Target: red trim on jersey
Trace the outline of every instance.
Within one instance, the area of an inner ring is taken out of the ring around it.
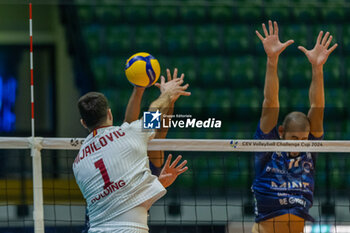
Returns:
[[[108,125],[106,126],[101,126],[96,128],[92,130],[93,134],[93,137],[97,135],[97,130],[103,128],[110,127],[113,125]]]

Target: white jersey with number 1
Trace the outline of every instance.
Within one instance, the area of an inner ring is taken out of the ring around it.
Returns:
[[[119,215],[149,200],[155,201],[164,195],[166,191],[159,181],[157,177],[152,175],[149,166],[149,162],[147,154],[147,147],[148,141],[154,136],[154,131],[150,132],[142,132],[142,120],[137,120],[130,124],[125,123],[120,126],[113,126],[96,129],[87,136],[73,164],[73,169],[76,181],[86,201],[90,220],[90,229],[92,233],[94,228],[100,228],[105,225],[111,230],[111,226],[119,227],[118,216]]]

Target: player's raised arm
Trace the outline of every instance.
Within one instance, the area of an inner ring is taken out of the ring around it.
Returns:
[[[323,134],[323,122],[325,102],[324,91],[323,66],[327,60],[329,55],[334,51],[338,44],[334,44],[330,49],[329,47],[332,40],[332,36],[327,32],[323,37],[323,31],[321,31],[318,36],[315,46],[312,50],[308,50],[301,46],[297,47],[303,52],[304,52],[312,66],[312,79],[309,91],[310,109],[308,113],[308,117],[310,121],[310,131],[313,136],[317,137],[321,137]]]
[[[171,82],[171,81],[179,78],[178,75],[178,70],[179,69],[175,68],[172,76],[171,73],[169,69],[165,70],[167,71],[167,82]],[[167,112],[166,113],[167,116],[165,120],[168,121],[170,121],[171,117],[170,117],[173,113],[174,109],[174,105],[176,100],[175,100],[171,102]],[[165,138],[167,134],[169,128],[162,128],[162,129],[157,131],[155,138]],[[159,88],[161,90],[162,88],[162,83],[156,83],[155,86]],[[182,73],[180,77],[180,79],[182,79],[184,78],[184,74]],[[166,122],[167,125],[169,125],[169,122]],[[164,83],[163,83],[164,86],[166,84]]]
[[[172,76],[169,69],[167,69],[167,82],[165,82],[165,79],[162,75],[161,79],[161,83],[154,84],[159,88],[161,92],[161,96],[155,101],[151,104],[150,109],[151,110],[161,109],[160,112],[169,116],[173,114],[174,104],[181,94],[186,96],[190,95],[190,92],[184,92],[188,88],[188,84],[181,87],[184,78],[184,74],[181,74],[180,78],[176,76],[179,74],[176,67]],[[163,165],[164,159],[164,151],[149,151],[148,154],[150,160],[154,166],[159,168]],[[170,102],[166,103],[166,99],[162,100],[162,96],[165,92],[169,92],[166,90],[173,87],[179,89],[179,94],[170,99]],[[155,138],[162,139],[166,137],[169,128],[162,128],[156,131]],[[164,120],[168,121],[172,118],[168,117]],[[166,107],[162,107],[163,104]]]
[[[279,56],[290,44],[294,43],[293,39],[283,43],[280,42],[278,34],[278,27],[277,22],[273,22],[273,25],[271,19],[268,23],[269,23],[269,31],[263,23],[262,26],[265,37],[264,37],[256,30],[256,34],[262,42],[267,56],[266,74],[265,78],[264,91],[264,98],[261,118],[260,121],[260,126],[261,130],[265,133],[269,133],[277,124],[279,112],[279,81],[277,72],[277,68]]]
[[[135,86],[129,100],[126,110],[125,115],[124,122],[130,123],[134,121],[139,119],[140,109],[142,97],[145,90],[145,88],[143,87],[137,87]]]
[[[145,88],[141,87],[137,87],[135,86],[131,95],[126,109],[124,122],[126,122],[130,123],[138,119],[139,119],[141,104],[143,94],[145,90]],[[164,160],[164,152],[162,151],[148,151],[148,156],[155,169],[160,170],[160,168],[163,164]],[[166,136],[167,130],[165,130],[165,133],[159,134],[164,131],[162,130],[157,130],[156,135],[155,133],[155,138],[165,138]],[[160,171],[156,171],[157,174]]]

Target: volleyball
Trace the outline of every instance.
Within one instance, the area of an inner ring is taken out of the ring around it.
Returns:
[[[141,52],[133,55],[127,60],[125,69],[125,73],[127,78],[129,82],[136,86],[147,87],[151,86],[156,83],[160,75],[160,66],[158,60],[154,58],[150,53]]]

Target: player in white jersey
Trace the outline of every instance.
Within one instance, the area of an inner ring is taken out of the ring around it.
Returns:
[[[80,98],[78,104],[83,124],[90,132],[73,164],[73,168],[76,180],[86,200],[90,219],[90,227],[89,232],[148,232],[147,221],[147,209],[166,192],[164,188],[168,187],[175,180],[178,175],[187,170],[184,162],[177,167],[175,166],[181,158],[179,156],[171,166],[169,157],[159,177],[153,176],[150,171],[147,153],[147,143],[154,136],[154,132],[143,132],[142,127],[142,120],[135,121],[130,124],[126,122],[119,127],[113,127],[113,116],[108,106],[106,98],[100,93],[89,93]],[[181,95],[190,95],[186,90],[188,85],[182,86],[183,77],[174,79],[166,83],[162,77],[161,94],[158,99],[151,104],[150,108],[157,109],[164,113],[175,100]]]
[[[131,95],[129,99],[127,107],[125,113],[124,122],[130,123],[134,121],[139,119],[141,103],[144,92],[146,88],[140,87],[135,86]],[[152,174],[158,176],[160,175],[164,159],[164,151],[148,151],[148,155],[150,158],[150,167]],[[175,67],[173,75],[171,73],[169,69],[166,70],[167,74],[167,82],[177,78],[178,73],[178,69]],[[155,134],[155,138],[165,138],[168,132],[168,128],[163,128]],[[166,121],[170,120],[173,113],[175,101],[173,101],[170,106],[166,114],[167,115]],[[82,233],[87,233],[90,227],[89,218],[88,213],[86,213],[84,230],[83,228]],[[161,84],[157,83],[154,85],[161,89]],[[184,76],[184,74],[181,74],[181,80]],[[163,80],[162,83],[165,84],[165,80]],[[175,160],[174,167],[177,163]],[[170,124],[167,121],[166,124]]]

